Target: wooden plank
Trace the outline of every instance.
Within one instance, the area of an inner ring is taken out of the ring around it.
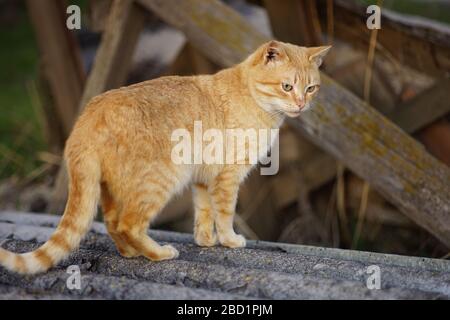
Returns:
[[[42,70],[38,71],[37,79],[34,85],[35,91],[35,96],[36,101],[32,104],[37,108],[37,112],[39,116],[45,141],[46,141],[49,151],[56,154],[61,154],[65,144],[66,136],[64,132],[63,125],[59,118],[55,108],[56,108],[49,84],[48,80],[44,75]]]
[[[450,167],[450,121],[444,118],[437,121],[422,130],[417,134],[418,138],[424,145],[427,150],[434,155],[441,161]]]
[[[115,0],[112,5],[104,33],[103,32],[101,44],[96,55],[93,68],[88,78],[78,109],[80,113],[91,98],[107,90],[121,86],[125,83],[127,74],[132,60],[132,56],[140,33],[144,25],[146,13],[131,0]],[[68,178],[65,168],[61,167],[56,179],[55,188],[51,203],[49,208],[49,212],[56,213],[63,212],[67,196],[67,190]]]
[[[450,79],[442,79],[439,84],[420,94],[410,101],[400,105],[392,113],[387,115],[388,118],[407,133],[412,134],[416,133],[441,118],[450,113],[450,105],[447,100],[448,93],[450,92]],[[334,159],[329,154],[322,152],[316,152],[314,160],[305,164],[302,171],[306,182],[310,189],[313,190],[332,180],[336,175],[336,166],[333,165]],[[439,159],[447,164],[449,158],[446,154],[444,148],[445,143],[436,143],[438,138],[442,139],[443,135],[440,132],[440,137],[436,136],[433,141],[440,146],[435,154],[442,154]],[[438,130],[445,130],[441,124]]]
[[[271,24],[273,33],[279,40],[301,45],[312,45],[314,42],[307,36],[319,33],[314,30],[314,14],[310,14],[315,10],[316,2],[297,0],[289,0],[281,2],[273,0],[264,0]],[[443,79],[439,82],[439,86],[430,90],[420,95],[411,102],[400,106],[396,109],[394,113],[388,115],[389,118],[407,132],[411,133],[415,132],[450,112],[450,107],[445,98],[450,90],[450,80]],[[336,174],[336,168],[331,164],[336,160],[324,153],[317,154],[317,161],[312,161],[306,164],[302,173],[310,177],[305,179],[311,188],[319,187],[322,183],[330,181]],[[317,163],[330,164],[327,170],[320,170],[320,174],[317,173]],[[320,40],[320,34],[315,38]],[[440,145],[442,150],[442,143],[435,143]],[[439,157],[440,161],[445,159]]]
[[[315,9],[316,3],[308,0],[286,0],[282,1],[272,0],[264,0],[264,4],[267,10],[273,33],[278,39],[305,46],[313,46],[318,45],[322,42],[320,30],[316,29],[313,19],[315,18],[316,8]]]
[[[422,142],[427,150],[438,159],[450,167],[450,124],[444,117],[450,114],[450,105],[448,102],[448,98],[450,90],[450,79],[437,79],[434,86],[428,89],[397,107],[388,117],[392,119],[404,130],[409,133],[416,133],[415,137]]]
[[[183,31],[192,45],[198,49],[206,56],[219,65],[232,65],[243,59],[243,53],[248,53],[267,40],[264,35],[259,32],[255,34],[253,27],[248,23],[230,7],[225,5],[220,6],[220,10],[215,13],[214,9],[217,5],[217,1],[205,1],[197,0],[193,1],[136,0],[139,3],[144,7],[151,10],[166,22],[175,27]],[[234,26],[230,30],[230,25]]]
[[[441,118],[450,112],[450,103],[448,99],[450,92],[450,79],[442,79],[437,81],[437,85],[429,89],[415,97],[410,101],[403,104],[395,109],[393,113],[388,116],[404,130],[409,133],[415,132],[429,124]]]
[[[378,49],[383,49],[379,52],[386,51],[400,62],[404,63],[414,69],[433,76],[443,76],[450,71],[450,28],[446,25],[422,18],[410,16],[401,15],[386,9],[382,9],[382,25],[378,35]],[[370,31],[366,25],[366,6],[359,5],[354,1],[334,0],[334,16],[335,36],[358,48],[367,51],[370,37]],[[326,26],[326,0],[320,0],[319,8],[322,25]]]
[[[339,159],[353,171],[362,177],[389,200],[400,208],[403,213],[433,234],[450,248],[450,170],[426,152],[421,145],[373,108],[336,83],[326,75],[322,75],[322,87],[313,109],[301,117],[289,122],[304,132],[316,143]],[[260,44],[269,40],[250,25],[236,12],[219,1],[186,0],[181,2],[174,0],[137,0],[145,7],[152,10],[168,23],[182,30],[193,45],[211,59],[223,66],[229,66],[241,61]]]
[[[322,95],[318,97],[314,110],[305,117],[291,123],[307,134],[319,145],[330,152],[352,170],[367,181],[405,214],[418,224],[424,227],[440,239],[448,246],[450,245],[450,185],[450,170],[426,152],[421,145],[370,106],[365,105],[357,97],[345,92],[336,84],[323,75]]]
[[[316,3],[311,1],[297,0],[275,1],[277,0],[263,0],[268,14],[273,34],[279,40],[299,45],[308,46],[314,46],[322,44],[320,31],[315,29],[314,17],[308,13],[316,12]],[[296,138],[301,139],[300,143],[307,145],[307,149],[313,149],[314,160],[305,162],[302,168],[301,173],[304,186],[309,192],[329,181],[336,176],[336,162],[334,158],[319,149],[309,147],[310,142],[301,135]]]
[[[112,2],[109,0],[92,0],[88,2],[88,18],[89,28],[91,31],[100,33],[104,31],[108,19],[111,6]]]
[[[185,43],[179,52],[177,56],[171,65],[168,69],[164,74],[167,75],[178,75],[183,76],[183,75],[206,74],[210,74],[220,69],[219,67],[208,59],[202,54],[188,43]]]
[[[50,90],[54,101],[58,118],[62,125],[65,139],[69,134],[77,114],[78,105],[82,94],[82,90],[84,83],[84,73],[81,61],[79,49],[73,34],[67,28],[65,22],[65,12],[64,1],[54,0],[45,0],[39,1],[27,0],[27,6],[35,34],[40,53],[40,60],[43,72],[45,77],[49,83]]]
[[[130,67],[134,51],[139,35],[143,28],[146,16],[145,12],[140,8],[134,4],[133,0],[115,0],[112,6],[102,38],[101,44],[96,55],[93,68],[88,78],[81,102],[79,106],[79,111],[81,111],[89,100],[93,97],[107,90],[118,87],[124,84]]]

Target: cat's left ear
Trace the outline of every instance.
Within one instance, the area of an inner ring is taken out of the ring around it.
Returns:
[[[321,46],[319,47],[312,47],[308,48],[309,60],[310,62],[314,63],[319,67],[320,67],[323,61],[323,59],[327,54],[332,47],[333,46]]]

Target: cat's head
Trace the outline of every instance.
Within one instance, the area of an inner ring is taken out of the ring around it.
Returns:
[[[286,43],[275,41],[270,41],[257,49],[246,61],[248,68],[248,76],[250,92],[259,106],[268,112],[273,113],[281,113],[291,117],[296,117],[303,111],[309,109],[311,101],[320,89],[320,77],[319,68],[322,63],[322,60],[331,48],[331,46],[316,47],[302,47]]]

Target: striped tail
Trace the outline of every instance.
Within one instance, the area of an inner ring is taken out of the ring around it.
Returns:
[[[83,237],[88,231],[95,216],[97,209],[97,205],[100,193],[100,169],[98,164],[91,159],[90,163],[85,162],[82,166],[79,161],[76,167],[69,168],[70,175],[69,194],[67,203],[64,214],[56,230],[47,242],[36,250],[28,253],[18,254],[0,248],[0,264],[9,270],[23,274],[33,274],[46,271],[69,255],[69,253],[78,247]]]

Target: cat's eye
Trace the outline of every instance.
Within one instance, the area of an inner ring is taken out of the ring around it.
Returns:
[[[293,88],[293,86],[287,83],[282,83],[282,87],[284,91],[288,92],[292,90]]]
[[[312,85],[312,86],[307,87],[306,92],[308,93],[312,93],[316,90],[317,86],[316,85]]]

